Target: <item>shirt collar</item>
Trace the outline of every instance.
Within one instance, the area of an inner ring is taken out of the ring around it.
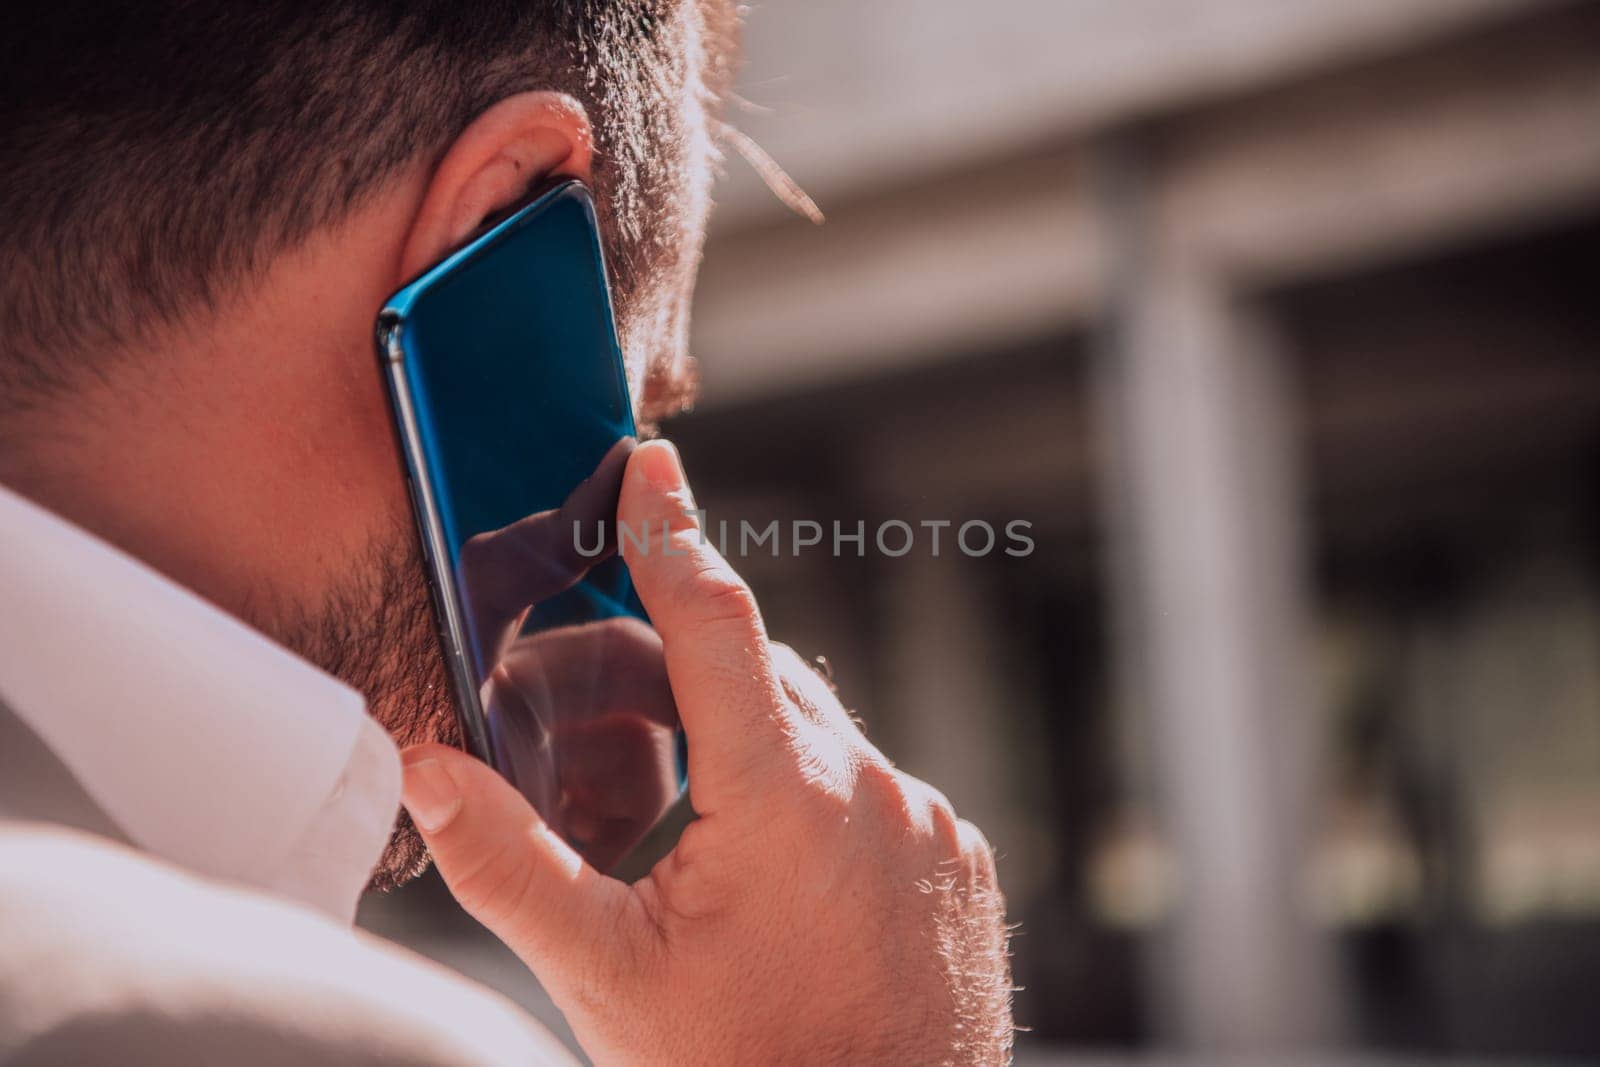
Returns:
[[[0,486],[0,699],[43,740],[134,845],[198,873],[290,895],[349,919],[357,895],[386,843],[398,805],[400,766],[392,744],[367,715],[361,695],[140,562]],[[333,819],[343,840],[329,843],[325,808],[342,800],[352,764],[363,795],[347,799],[362,816]],[[314,885],[304,885],[290,872],[310,838],[317,857]]]

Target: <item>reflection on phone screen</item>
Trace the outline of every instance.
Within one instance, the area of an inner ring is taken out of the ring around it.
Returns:
[[[467,540],[460,555],[461,588],[495,761],[549,822],[602,870],[611,867],[634,847],[677,798],[680,786],[677,714],[668,685],[660,638],[644,619],[626,569],[616,551],[613,515],[623,469],[634,440],[624,437],[561,505]]]

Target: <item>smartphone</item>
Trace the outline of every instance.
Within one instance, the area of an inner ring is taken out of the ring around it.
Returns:
[[[582,183],[566,180],[491,226],[393,295],[378,316],[378,350],[401,446],[440,636],[466,748],[509,780],[556,830],[598,869],[613,870],[672,806],[686,786],[686,750],[657,637],[616,548],[615,508],[635,428],[593,201]]]

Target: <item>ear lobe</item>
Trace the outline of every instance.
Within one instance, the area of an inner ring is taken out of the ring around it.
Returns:
[[[526,92],[501,100],[473,121],[448,148],[432,174],[402,253],[398,280],[410,279],[466,241],[490,217],[522,200],[533,188],[556,178],[591,179],[593,147],[592,129],[581,105],[568,95],[551,92]]]

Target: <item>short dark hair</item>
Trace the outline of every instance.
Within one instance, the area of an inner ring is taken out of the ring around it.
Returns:
[[[210,301],[282,250],[354,209],[398,168],[428,151],[439,152],[477,115],[498,99],[532,87],[569,92],[588,107],[597,135],[596,186],[604,211],[627,236],[649,204],[649,125],[661,94],[685,89],[682,48],[665,26],[683,0],[152,0],[139,4],[46,0],[7,13],[0,74],[0,391],[59,385],[74,369],[53,355],[86,346],[125,343]],[[619,289],[631,283],[624,263],[617,265]]]

